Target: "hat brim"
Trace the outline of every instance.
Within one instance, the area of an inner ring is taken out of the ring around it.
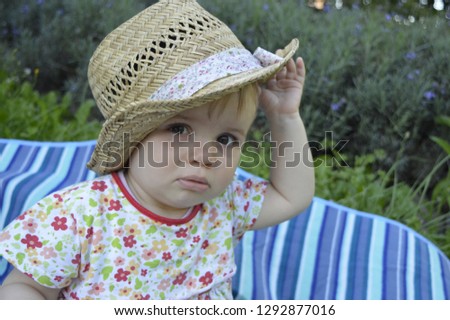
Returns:
[[[163,123],[180,112],[220,99],[248,85],[256,82],[263,83],[271,78],[286,65],[298,49],[299,43],[298,39],[293,39],[284,49],[277,53],[283,59],[278,62],[262,68],[241,73],[217,80],[200,90],[189,98],[177,100],[149,100],[134,102],[116,110],[104,124],[100,132],[95,149],[87,166],[99,174],[105,174],[122,169],[127,162],[133,148],[137,145],[149,134]]]

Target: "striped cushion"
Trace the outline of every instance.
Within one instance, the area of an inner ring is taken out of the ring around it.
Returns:
[[[233,290],[236,299],[450,299],[450,260],[434,245],[414,231],[399,223],[376,215],[360,212],[316,197],[312,204],[303,214],[278,226],[247,233],[236,249],[236,262],[239,270],[233,280]],[[37,201],[52,192],[72,184],[95,177],[94,173],[85,168],[96,141],[76,142],[34,142],[0,139],[0,229]],[[0,284],[9,270],[8,264],[0,256]],[[239,169],[239,177],[244,180],[250,174]]]
[[[246,234],[236,251],[236,258],[239,269],[233,283],[236,298],[249,299],[432,299],[450,299],[450,260],[432,243],[411,229],[400,223],[380,216],[362,212],[315,197],[312,204],[304,213],[289,221],[273,227]],[[240,170],[243,180],[250,174]]]

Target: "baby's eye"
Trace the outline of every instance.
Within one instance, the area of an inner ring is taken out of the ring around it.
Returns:
[[[181,124],[174,124],[169,127],[169,131],[173,133],[174,134],[184,135],[185,134],[189,134],[189,129],[187,125]]]
[[[223,134],[217,138],[217,141],[221,144],[227,146],[233,144],[234,144],[238,145],[239,143],[238,139],[234,136],[230,134]]]

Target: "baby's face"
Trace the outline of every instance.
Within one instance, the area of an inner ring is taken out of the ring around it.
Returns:
[[[243,143],[254,118],[253,112],[244,112],[238,113],[239,94],[234,94],[229,98],[213,105],[209,104],[182,112],[164,123],[144,139],[137,150],[131,155],[127,176],[144,191],[152,209],[161,214],[160,210],[169,211],[181,208],[180,212],[192,206],[206,201],[220,195],[231,182],[239,162],[241,151],[239,146]]]

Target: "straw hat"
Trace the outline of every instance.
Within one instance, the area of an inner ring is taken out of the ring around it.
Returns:
[[[294,39],[279,54],[279,58],[267,65],[262,65],[242,71],[238,69],[233,74],[225,73],[219,74],[214,80],[208,80],[183,96],[167,95],[168,91],[181,86],[172,80],[185,76],[181,76],[187,69],[190,73],[187,80],[200,78],[196,72],[198,65],[212,65],[222,63],[224,54],[233,55],[235,51],[240,52],[246,51],[241,43],[228,27],[193,0],[163,0],[144,10],[115,29],[102,41],[90,60],[88,71],[89,83],[98,107],[106,120],[99,135],[96,147],[88,164],[89,168],[100,174],[105,174],[123,168],[129,157],[130,150],[146,137],[151,132],[166,120],[183,111],[221,98],[251,83],[266,81],[279,71],[294,54],[298,46],[298,40]],[[157,93],[161,87],[173,86],[164,94]],[[227,67],[233,69],[232,60]],[[215,60],[214,64],[207,59]]]

